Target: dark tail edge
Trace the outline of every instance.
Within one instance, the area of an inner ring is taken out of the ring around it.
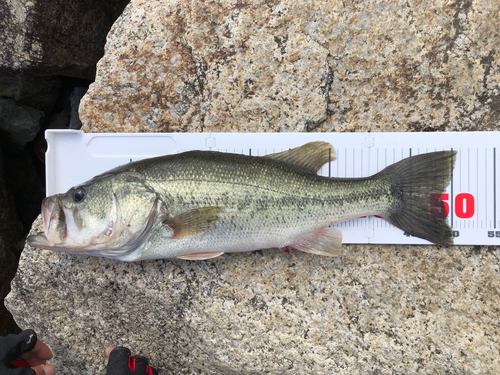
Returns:
[[[389,166],[377,174],[390,182],[394,201],[392,208],[386,217],[392,224],[411,235],[425,239],[433,243],[445,246],[453,245],[452,228],[447,224],[444,212],[444,204],[438,199],[433,199],[434,194],[443,194],[451,179],[456,157],[456,151],[438,151],[419,155],[407,158]]]

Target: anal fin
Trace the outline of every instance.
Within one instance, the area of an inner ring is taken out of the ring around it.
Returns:
[[[215,258],[225,253],[223,252],[201,252],[199,253],[186,254],[184,255],[178,256],[175,258],[186,260],[203,260]]]
[[[286,246],[289,248],[293,248],[301,251],[318,255],[333,257],[338,256],[342,254],[342,234],[339,230],[328,228],[322,228],[311,236],[303,239],[293,244]]]

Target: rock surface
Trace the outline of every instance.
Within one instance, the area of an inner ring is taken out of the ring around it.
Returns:
[[[113,344],[124,345],[151,358],[151,364],[163,369],[162,374],[402,374],[411,373],[492,374],[500,372],[500,308],[500,248],[494,247],[383,246],[349,246],[345,258],[331,259],[292,251],[289,255],[275,250],[226,255],[221,259],[197,262],[166,260],[130,263],[25,248],[6,304],[22,328],[35,328],[56,354],[53,363],[66,374],[104,373],[104,347]],[[97,77],[79,108],[84,130],[108,132],[185,131],[358,131],[495,129],[500,118],[498,30],[496,19],[500,5],[491,1],[425,2],[325,2],[281,1],[255,2],[149,1],[133,0],[112,28]],[[40,230],[40,219],[36,220],[33,230]]]
[[[17,260],[14,254],[11,250],[9,246],[7,246],[4,240],[4,236],[0,233],[0,265],[1,263],[0,272],[0,336],[5,336],[19,331],[19,329],[14,321],[12,316],[4,305],[4,299],[10,290],[10,282],[16,273],[17,265]]]
[[[43,112],[32,108],[17,104],[13,101],[5,99],[0,99],[0,133],[12,143],[21,148],[34,139],[40,129],[40,125],[43,117]]]
[[[43,111],[47,115],[51,113],[59,95],[59,90],[61,86],[61,80],[57,77],[33,77],[3,72],[0,72],[0,98],[13,100],[17,103]]]
[[[95,0],[78,0],[74,1],[58,0],[33,1],[29,0],[14,1],[0,0],[0,65],[0,69],[33,74],[55,74],[92,79],[95,74],[95,64],[102,55],[106,36],[112,24],[130,0],[99,1]]]
[[[13,197],[7,186],[4,176],[5,174],[4,161],[1,146],[0,148],[0,235],[4,240],[4,246],[12,248],[22,237],[22,226],[17,215]]]
[[[96,132],[137,131],[137,127],[152,132],[203,131],[401,131],[494,129],[500,116],[500,34],[498,26],[500,3],[488,0],[446,2],[442,1],[365,1],[361,2],[329,1],[277,0],[263,2],[132,0],[109,34],[104,57],[98,64],[96,80],[79,108],[84,130]]]
[[[22,239],[22,226],[16,214],[16,211],[12,196],[7,189],[6,183],[4,177],[4,171],[2,154],[0,146],[0,266],[0,336],[4,336],[8,334],[16,332],[18,328],[15,323],[12,316],[4,306],[3,300],[10,290],[10,282],[16,273],[17,265],[17,260],[13,251],[16,245]]]
[[[127,263],[85,256],[75,256],[25,248],[6,304],[20,326],[34,328],[55,354],[53,364],[66,374],[104,373],[104,347],[113,344],[124,345],[151,358],[151,364],[163,369],[162,374],[395,374],[421,373],[426,374],[494,374],[500,369],[499,339],[500,249],[483,247],[442,248],[434,246],[351,246],[344,258],[328,258],[292,251],[288,254],[275,250],[226,255],[221,259],[202,261],[163,260],[134,263]],[[40,230],[40,219],[34,226]]]
[[[77,130],[81,128],[82,124],[78,112],[79,105],[82,98],[88,90],[88,86],[84,87],[75,87],[71,94],[70,99],[70,109],[71,107],[70,118],[69,129],[73,129]]]

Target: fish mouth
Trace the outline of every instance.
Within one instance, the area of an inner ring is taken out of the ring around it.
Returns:
[[[144,245],[153,227],[158,220],[157,213],[159,204],[158,199],[156,199],[144,223],[140,229],[123,244],[118,247],[108,247],[108,243],[77,243],[74,231],[80,231],[73,217],[73,213],[59,202],[56,197],[47,197],[42,204],[42,218],[44,233],[38,233],[27,238],[27,242],[29,246],[36,248],[51,250],[57,252],[66,252],[76,254],[81,254],[105,257],[110,258],[118,258],[126,256]],[[113,233],[120,233],[122,228],[116,224],[117,225],[108,225],[108,229],[113,227]]]
[[[60,200],[58,195],[45,198],[42,202],[42,219],[43,233],[28,237],[27,241],[30,246],[41,248],[50,249],[57,251],[68,251],[67,242],[70,238],[76,239],[80,231],[80,229],[76,223],[74,217],[74,213],[68,208],[64,207]]]
[[[42,218],[43,228],[46,240],[46,244],[52,247],[64,241],[66,234],[66,218],[65,211],[55,195],[44,199],[42,203]]]
[[[53,243],[49,243],[46,236],[43,234],[35,234],[37,235],[28,236],[27,241],[28,245],[32,247],[44,249],[50,249],[56,251],[64,251],[64,249],[59,249],[61,248],[55,247],[57,245]]]
[[[27,237],[27,244],[34,248],[42,249],[51,250],[55,252],[78,252],[79,249],[68,246],[63,242],[63,243],[54,244],[49,242],[45,234],[38,233],[38,234]]]

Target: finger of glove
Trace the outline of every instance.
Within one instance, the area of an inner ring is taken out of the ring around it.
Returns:
[[[32,368],[35,372],[36,375],[55,375],[56,371],[53,365],[40,365],[38,366],[32,367]]]
[[[147,358],[142,356],[134,356],[130,358],[132,359],[130,360],[134,361],[134,373],[149,375],[158,375],[158,371],[154,368],[149,366],[148,363],[149,362]]]
[[[133,356],[135,357],[131,357],[131,362],[132,364],[130,368],[134,373],[141,374],[147,374],[146,370],[148,366],[148,361],[145,357],[141,356]]]
[[[155,368],[148,366],[151,371],[151,372],[147,374],[149,375],[159,375],[158,371]]]
[[[20,333],[16,335],[9,335],[1,339],[0,344],[0,362],[9,363],[18,358],[21,354],[32,350],[37,342],[37,337],[36,333],[32,330],[25,330]]]
[[[55,369],[53,366],[49,365],[43,365],[39,366],[36,366],[32,368],[23,368],[9,369],[8,375],[55,375]]]
[[[106,369],[106,375],[122,374],[126,374],[130,372],[129,366],[130,350],[124,347],[116,347],[111,351]]]
[[[38,339],[34,347],[31,351],[24,353],[19,356],[19,359],[22,359],[32,367],[35,366],[45,364],[47,360],[51,359],[53,356],[51,351],[49,347],[42,341]]]
[[[9,369],[8,371],[8,375],[37,375],[35,371],[33,369],[29,368],[17,368],[13,369]]]

